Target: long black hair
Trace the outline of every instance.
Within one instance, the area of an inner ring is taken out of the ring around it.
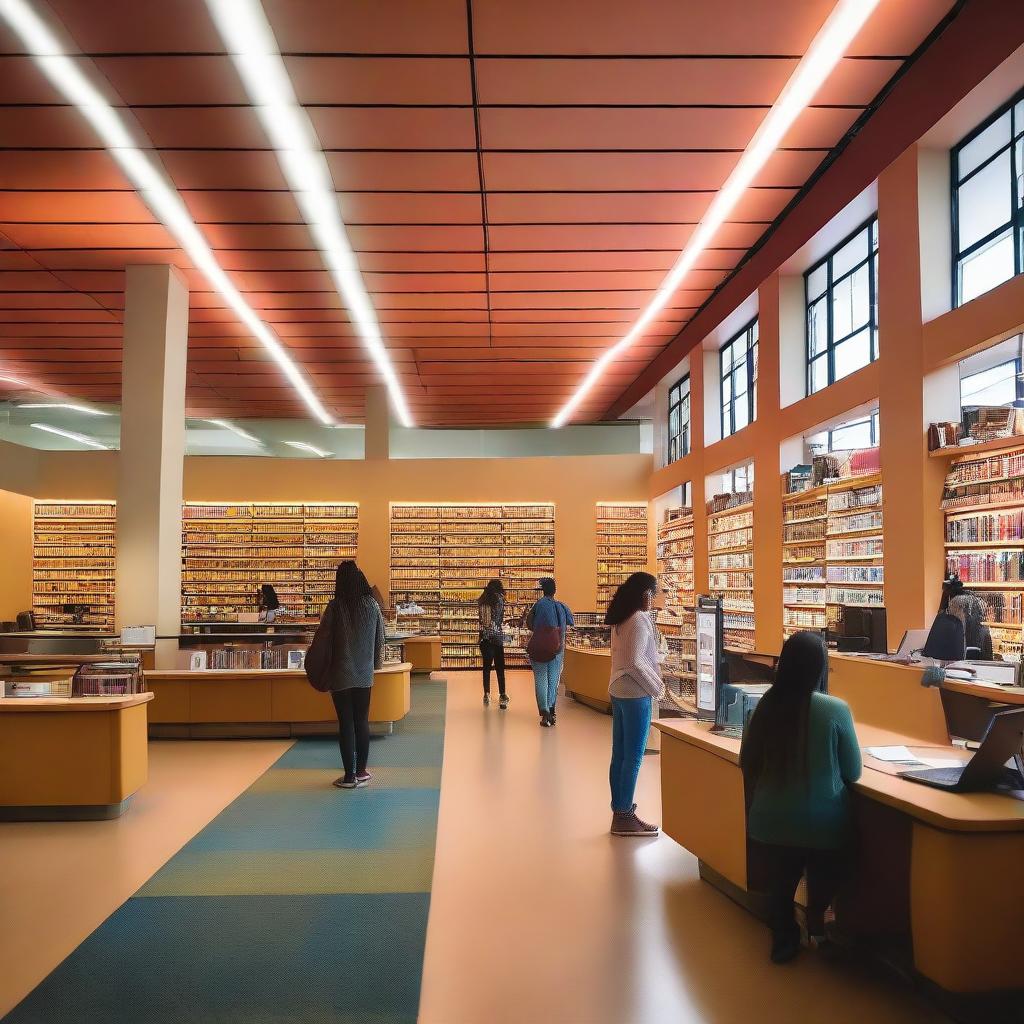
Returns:
[[[657,589],[657,578],[647,572],[634,572],[617,589],[607,609],[604,621],[606,625],[616,625],[626,621],[637,611],[642,609],[645,595],[649,592],[654,593]]]
[[[280,606],[280,602],[276,594],[275,588],[269,584],[261,584],[260,605],[261,608],[269,610],[277,610]]]
[[[811,693],[826,689],[828,669],[827,653],[821,635],[811,631],[797,631],[785,641],[778,660],[772,685],[760,700],[748,727],[750,735],[744,739],[751,756],[750,768],[760,776],[779,782],[806,781],[808,772],[808,727]]]
[[[372,597],[372,590],[368,581],[363,573],[352,560],[347,560],[340,563],[336,572],[334,599],[337,605],[343,612],[351,617],[357,612],[360,605],[365,597]]]
[[[505,589],[503,584],[500,579],[492,579],[485,586],[478,599],[478,606],[488,605],[492,608],[496,608],[500,597],[504,597],[505,593]]]

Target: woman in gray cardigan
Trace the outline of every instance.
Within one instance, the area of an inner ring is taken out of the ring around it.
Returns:
[[[353,789],[368,786],[371,777],[367,769],[369,746],[369,708],[375,669],[382,665],[384,645],[384,620],[367,579],[352,561],[341,562],[337,570],[334,599],[323,615],[334,614],[333,647],[331,662],[331,693],[339,722],[339,743],[345,774],[333,783],[340,788]]]

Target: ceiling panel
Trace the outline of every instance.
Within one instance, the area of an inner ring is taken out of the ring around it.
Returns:
[[[326,152],[343,219],[411,407],[421,425],[547,422],[605,350],[626,334],[672,265],[833,4],[831,0],[721,0],[712,6],[653,0],[623,5],[612,0],[472,0],[472,62],[466,0],[264,0],[294,84]],[[0,366],[56,391],[97,401],[118,399],[126,265],[168,262],[180,267],[190,288],[188,408],[210,416],[305,416],[304,407],[263,349],[147,210],[76,110],[67,107],[9,34],[0,30]],[[84,69],[126,105],[236,286],[288,347],[336,416],[363,417],[365,388],[379,382],[202,1],[52,0]],[[664,347],[741,261],[951,4],[936,0],[884,0],[851,52],[802,116],[666,308],[581,405],[581,416],[596,418]]]

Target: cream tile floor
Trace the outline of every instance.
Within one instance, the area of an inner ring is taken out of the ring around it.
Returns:
[[[557,729],[540,730],[533,710],[532,683],[526,673],[511,674],[512,710],[482,709],[476,675],[463,673],[450,677],[442,799],[420,1014],[423,1024],[664,1024],[756,1022],[937,1022],[944,1019],[903,988],[873,974],[821,963],[809,956],[782,970],[767,963],[765,930],[748,915],[698,879],[695,860],[671,840],[628,841],[609,838],[606,780],[610,719],[564,700]],[[0,1017],[288,747],[283,741],[167,741],[151,744],[151,778],[127,816],[116,822],[0,825]],[[658,762],[655,755],[645,761],[638,797],[642,814],[657,819],[659,804]]]
[[[898,984],[854,969],[827,965],[808,955],[781,969],[767,962],[767,931],[752,918],[698,878],[696,860],[670,839],[622,840],[609,837],[607,776],[610,718],[565,700],[555,730],[541,729],[533,711],[532,682],[525,672],[512,675],[510,712],[482,708],[477,676],[464,673],[450,677],[442,798],[420,1017],[422,1024],[571,1024],[664,1024],[744,1022],[920,1022],[946,1020]],[[656,754],[645,759],[638,799],[640,814],[657,821],[660,801],[659,765]]]

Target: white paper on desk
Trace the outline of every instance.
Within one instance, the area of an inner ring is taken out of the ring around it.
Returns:
[[[929,768],[946,768],[959,767],[963,766],[966,762],[962,760],[946,758],[919,757],[917,760],[923,765]]]
[[[892,745],[890,746],[877,746],[865,748],[867,753],[880,760],[888,762],[917,762],[921,760],[915,756],[906,745]]]

